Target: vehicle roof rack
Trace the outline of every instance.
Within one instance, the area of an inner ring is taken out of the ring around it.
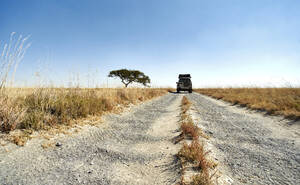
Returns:
[[[179,77],[177,78],[191,78],[191,75],[189,74],[179,74]]]

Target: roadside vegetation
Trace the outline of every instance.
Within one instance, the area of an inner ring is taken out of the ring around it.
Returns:
[[[195,91],[202,94],[210,96],[217,99],[221,99],[225,101],[229,102],[235,105],[236,104],[252,109],[256,110],[265,111],[271,115],[281,115],[287,118],[295,120],[300,120],[300,88],[208,88],[206,89],[196,89]]]
[[[181,114],[180,127],[182,132],[177,141],[178,142],[184,139],[190,141],[190,144],[184,143],[177,156],[181,159],[182,168],[181,185],[212,185],[213,183],[212,179],[213,175],[210,175],[209,170],[216,167],[216,163],[206,158],[209,151],[205,151],[204,146],[199,140],[199,135],[209,140],[209,137],[198,127],[194,124],[193,120],[189,114],[187,113],[191,106],[191,102],[184,96],[181,103]],[[189,180],[185,179],[185,170],[187,166],[191,166],[197,170],[197,174],[192,176]]]
[[[141,88],[115,89],[100,89],[64,88],[39,88],[35,89],[31,88],[2,88],[0,96],[0,130],[7,133],[16,129],[31,129],[35,130],[48,129],[56,125],[67,124],[71,124],[73,119],[74,120],[90,116],[101,115],[106,112],[110,112],[119,107],[137,103],[143,101],[162,95],[168,91],[165,89],[153,89],[149,88],[145,89]]]

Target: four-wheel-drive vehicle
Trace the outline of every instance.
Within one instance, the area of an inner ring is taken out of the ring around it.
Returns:
[[[177,83],[177,92],[179,93],[181,91],[189,91],[187,92],[192,93],[192,88],[191,75],[189,74],[179,74],[179,81]]]

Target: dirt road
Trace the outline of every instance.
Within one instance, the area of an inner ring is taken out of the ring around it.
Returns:
[[[215,146],[217,155],[223,156],[219,160],[226,168],[233,179],[234,184],[300,184],[300,144],[299,127],[290,128],[276,119],[265,117],[260,114],[250,112],[240,108],[234,107],[201,95],[195,93],[189,94],[169,94],[149,102],[144,103],[121,115],[111,115],[105,116],[104,121],[99,127],[86,126],[82,131],[71,136],[60,136],[54,141],[62,144],[46,149],[41,148],[42,139],[33,139],[27,143],[25,147],[19,147],[12,145],[0,147],[0,184],[140,184],[176,184],[180,179],[180,165],[175,156],[182,145],[173,143],[173,138],[179,135],[178,124],[180,109],[180,103],[182,96],[186,95],[193,104],[197,122],[211,137],[210,142]]]

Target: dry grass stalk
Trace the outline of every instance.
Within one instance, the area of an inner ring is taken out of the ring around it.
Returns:
[[[12,32],[10,36],[10,39],[8,43],[4,45],[1,53],[0,54],[0,90],[4,88],[7,84],[8,80],[8,77],[11,76],[11,81],[10,85],[12,86],[13,84],[14,78],[18,65],[24,57],[26,51],[30,46],[30,44],[26,44],[27,39],[28,40],[29,36],[25,37],[24,38],[21,34],[17,40],[15,40],[14,35],[17,33],[13,32]]]
[[[282,115],[286,117],[286,118],[295,119],[295,120],[300,119],[300,88],[213,88],[209,89],[198,89],[194,91],[213,97],[217,99],[221,99],[229,102],[233,104],[238,104],[245,107],[256,110],[265,111],[269,114],[274,115]]]

